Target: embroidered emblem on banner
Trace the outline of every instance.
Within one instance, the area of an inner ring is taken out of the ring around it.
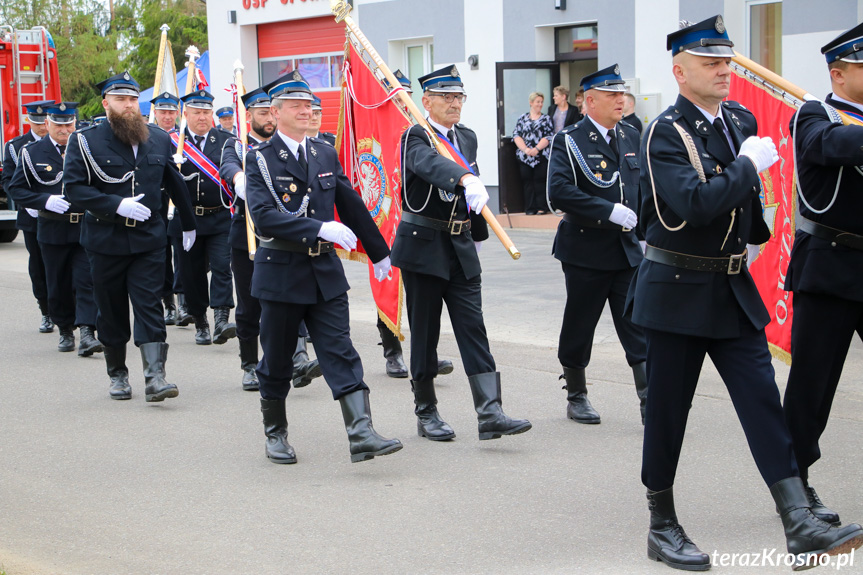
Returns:
[[[388,217],[393,201],[392,192],[388,183],[387,172],[381,158],[382,154],[381,144],[373,138],[363,138],[357,144],[359,180],[361,196],[370,214],[379,228]]]

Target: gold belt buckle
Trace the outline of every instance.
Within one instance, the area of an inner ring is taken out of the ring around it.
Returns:
[[[203,216],[204,214],[204,207],[202,206],[195,206],[195,215],[199,216]]]
[[[75,224],[79,223],[79,214],[77,213],[74,213],[70,214],[70,222],[71,224]]]
[[[465,221],[454,221],[450,223],[450,235],[459,235],[462,233]]]
[[[126,227],[136,227],[136,220],[134,220],[130,218],[125,218],[126,221],[125,224]]]
[[[727,271],[727,275],[738,275],[741,271],[744,262],[745,252],[743,254],[733,255],[729,257],[729,261]]]

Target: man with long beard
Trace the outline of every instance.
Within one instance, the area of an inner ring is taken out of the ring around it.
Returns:
[[[94,293],[98,308],[97,331],[104,348],[112,399],[131,399],[131,390],[126,363],[126,344],[130,338],[129,300],[135,316],[134,343],[140,348],[146,384],[145,397],[148,403],[178,396],[177,386],[165,380],[165,366],[168,347],[160,297],[165,267],[166,223],[160,214],[164,187],[176,206],[183,229],[184,250],[190,250],[195,240],[194,217],[183,179],[171,162],[172,148],[169,136],[156,126],[148,126],[141,115],[138,104],[139,84],[125,71],[98,84],[108,121],[76,132],[69,139],[64,169],[65,192],[71,202],[87,210],[81,234],[81,243],[87,251],[93,277]]]

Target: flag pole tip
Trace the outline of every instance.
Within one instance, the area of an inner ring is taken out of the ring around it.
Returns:
[[[160,28],[160,29],[163,33],[167,33],[170,29],[170,27],[166,24],[162,24],[162,25]]]

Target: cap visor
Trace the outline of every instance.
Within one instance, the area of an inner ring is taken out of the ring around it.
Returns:
[[[863,52],[855,52],[844,57],[840,59],[842,61],[852,63],[859,63],[863,62]]]
[[[130,96],[139,97],[139,92],[135,90],[128,88],[119,88],[117,89],[109,89],[105,94],[105,96],[109,95],[120,96]]]
[[[313,97],[311,94],[303,92],[294,92],[290,93],[287,93],[275,96],[273,99],[286,100],[305,100],[312,101]]]
[[[185,104],[186,107],[191,108],[210,110],[214,109],[213,108],[212,104],[203,103],[195,102],[190,102]]]
[[[686,51],[686,52],[697,56],[712,57],[727,57],[732,58],[736,56],[736,55],[732,47],[721,45],[716,45],[712,46],[700,46]]]
[[[603,85],[590,88],[598,91],[611,92],[625,92],[626,88],[625,84],[615,84],[607,86]]]
[[[462,94],[466,93],[463,87],[457,86],[450,86],[446,87],[436,87],[426,90],[432,93],[462,93]]]

